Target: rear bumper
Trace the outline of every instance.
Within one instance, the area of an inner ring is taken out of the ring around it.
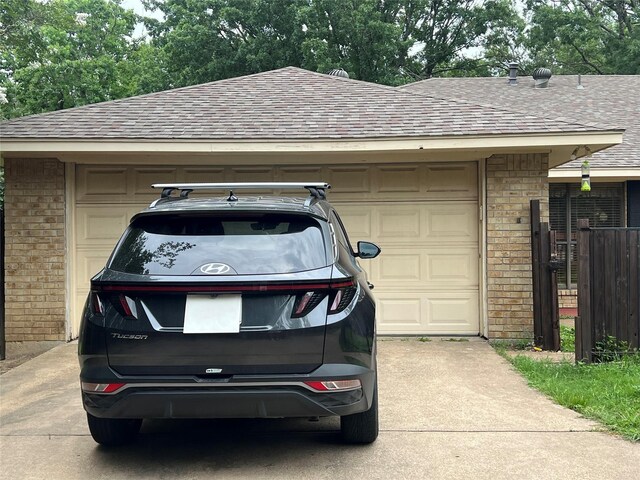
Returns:
[[[111,394],[81,392],[85,410],[93,416],[105,418],[268,418],[348,415],[368,410],[371,405],[375,380],[375,371],[352,365],[323,365],[312,374],[284,376],[277,378],[233,378],[223,381],[205,381],[192,378],[181,379],[171,378],[124,378],[113,373],[113,378],[81,378],[86,382],[108,383],[113,382],[126,383],[125,387]],[[363,387],[352,390],[332,392],[316,392],[304,386],[303,381],[359,379]]]

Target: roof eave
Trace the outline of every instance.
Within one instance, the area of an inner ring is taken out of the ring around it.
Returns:
[[[331,153],[403,151],[471,151],[497,153],[504,151],[516,152],[529,150],[548,151],[551,155],[552,168],[568,161],[572,150],[577,146],[588,146],[592,153],[622,142],[622,130],[597,130],[584,132],[562,132],[511,134],[442,136],[331,139],[292,139],[272,140],[258,139],[236,140],[196,140],[94,139],[5,138],[0,145],[0,153],[3,157],[54,156],[65,162],[66,155],[96,153],[104,154],[237,154],[260,154]]]
[[[640,166],[636,167],[590,167],[590,176],[593,181],[620,182],[630,180],[640,180]],[[548,175],[550,182],[558,183],[579,182],[581,178],[581,167],[567,168],[550,170]]]

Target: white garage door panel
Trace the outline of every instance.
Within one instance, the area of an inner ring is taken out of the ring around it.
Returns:
[[[425,312],[425,299],[420,294],[402,293],[396,293],[392,294],[386,293],[377,293],[376,297],[378,320],[378,333],[389,333],[393,334],[414,333],[424,327]]]
[[[383,193],[388,192],[392,192],[415,193],[420,192],[420,166],[409,166],[405,167],[391,166],[377,167],[378,191]]]
[[[435,292],[429,295],[426,300],[427,310],[427,321],[430,331],[445,334],[450,332],[454,333],[477,334],[477,327],[469,324],[469,318],[478,316],[478,292],[460,291],[454,293]]]
[[[429,165],[425,166],[426,176],[424,187],[425,191],[430,192],[441,192],[446,193],[448,197],[454,194],[466,194],[477,198],[477,169],[475,164],[467,163],[454,165]]]
[[[111,167],[107,168],[101,167],[86,166],[77,168],[76,181],[76,201],[80,202],[103,201],[123,196],[127,194],[128,171],[127,167]]]
[[[372,233],[380,243],[399,241],[406,242],[411,240],[418,241],[424,236],[425,228],[425,223],[422,218],[421,206],[417,205],[411,205],[395,206],[372,207],[373,217]]]
[[[101,269],[132,216],[158,197],[159,192],[150,189],[151,183],[180,182],[328,181],[333,187],[329,195],[347,229],[353,247],[360,240],[369,240],[379,244],[383,252],[377,259],[360,261],[373,285],[378,307],[378,332],[389,334],[477,334],[479,330],[479,269],[477,164],[469,162],[454,164],[424,164],[244,166],[124,166],[80,165],[76,167],[76,199],[75,219],[76,268],[73,303],[74,333],[78,332],[79,316],[88,291],[90,278]],[[272,193],[258,191],[242,193]]]
[[[332,186],[332,193],[336,191],[346,194],[368,194],[371,190],[371,179],[369,173],[370,167],[365,166],[345,167],[331,167],[327,167],[328,176],[326,181]]]
[[[359,240],[374,240],[382,246],[399,244],[411,247],[422,245],[472,245],[476,247],[478,241],[477,204],[472,202],[445,203],[441,202],[421,202],[410,205],[394,203],[390,204],[358,204],[333,201],[354,245]]]
[[[435,248],[420,247],[413,249],[394,246],[385,248],[376,262],[371,262],[367,269],[370,274],[370,281],[386,290],[393,289],[402,289],[409,285],[414,285],[418,284],[420,288],[437,289],[449,289],[456,287],[478,288],[478,253],[474,248],[454,247],[447,248],[443,246]],[[364,265],[366,261],[360,261]]]
[[[454,293],[438,292],[377,292],[376,296],[379,315],[378,333],[383,334],[467,334],[474,335],[478,333],[478,326],[468,319],[478,316],[478,296],[477,291],[463,291]]]
[[[84,246],[93,246],[104,245],[112,248],[120,237],[129,223],[131,217],[142,209],[146,204],[139,206],[80,206],[76,208],[76,243],[79,247]]]
[[[104,268],[107,260],[111,252],[111,248],[107,249],[78,249],[79,254],[80,263],[77,267],[78,275],[78,283],[83,287],[76,293],[81,294],[86,294],[90,283],[90,279],[97,273]]]
[[[224,168],[206,167],[184,167],[182,175],[178,175],[180,181],[184,181],[186,183],[214,183],[223,181],[224,177]]]
[[[152,197],[157,195],[156,191],[150,193],[150,185],[157,183],[171,183],[177,181],[177,174],[176,169],[172,167],[162,168],[151,168],[134,168],[132,173],[133,179],[133,187],[134,195],[143,201],[151,195]]]
[[[77,249],[78,266],[76,266],[77,276],[77,286],[75,290],[75,312],[80,315],[88,294],[91,278],[104,267],[113,247],[103,248],[93,248],[81,247]]]

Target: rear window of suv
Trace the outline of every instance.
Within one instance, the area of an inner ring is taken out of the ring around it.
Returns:
[[[221,263],[232,268],[231,274],[266,274],[291,273],[320,268],[328,265],[328,256],[322,229],[316,219],[303,215],[266,213],[268,214],[236,214],[232,217],[224,215],[155,215],[139,217],[128,228],[113,255],[109,268],[116,271],[135,274],[166,275],[203,275],[203,265]]]

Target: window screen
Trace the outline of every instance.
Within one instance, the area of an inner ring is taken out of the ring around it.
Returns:
[[[558,283],[561,288],[570,288],[575,285],[577,280],[576,259],[576,228],[578,219],[588,219],[591,227],[620,227],[624,225],[624,197],[623,184],[592,184],[592,192],[582,192],[578,183],[574,184],[551,184],[549,201],[550,229],[557,231],[557,249],[559,259],[565,262],[564,268],[558,270]]]

